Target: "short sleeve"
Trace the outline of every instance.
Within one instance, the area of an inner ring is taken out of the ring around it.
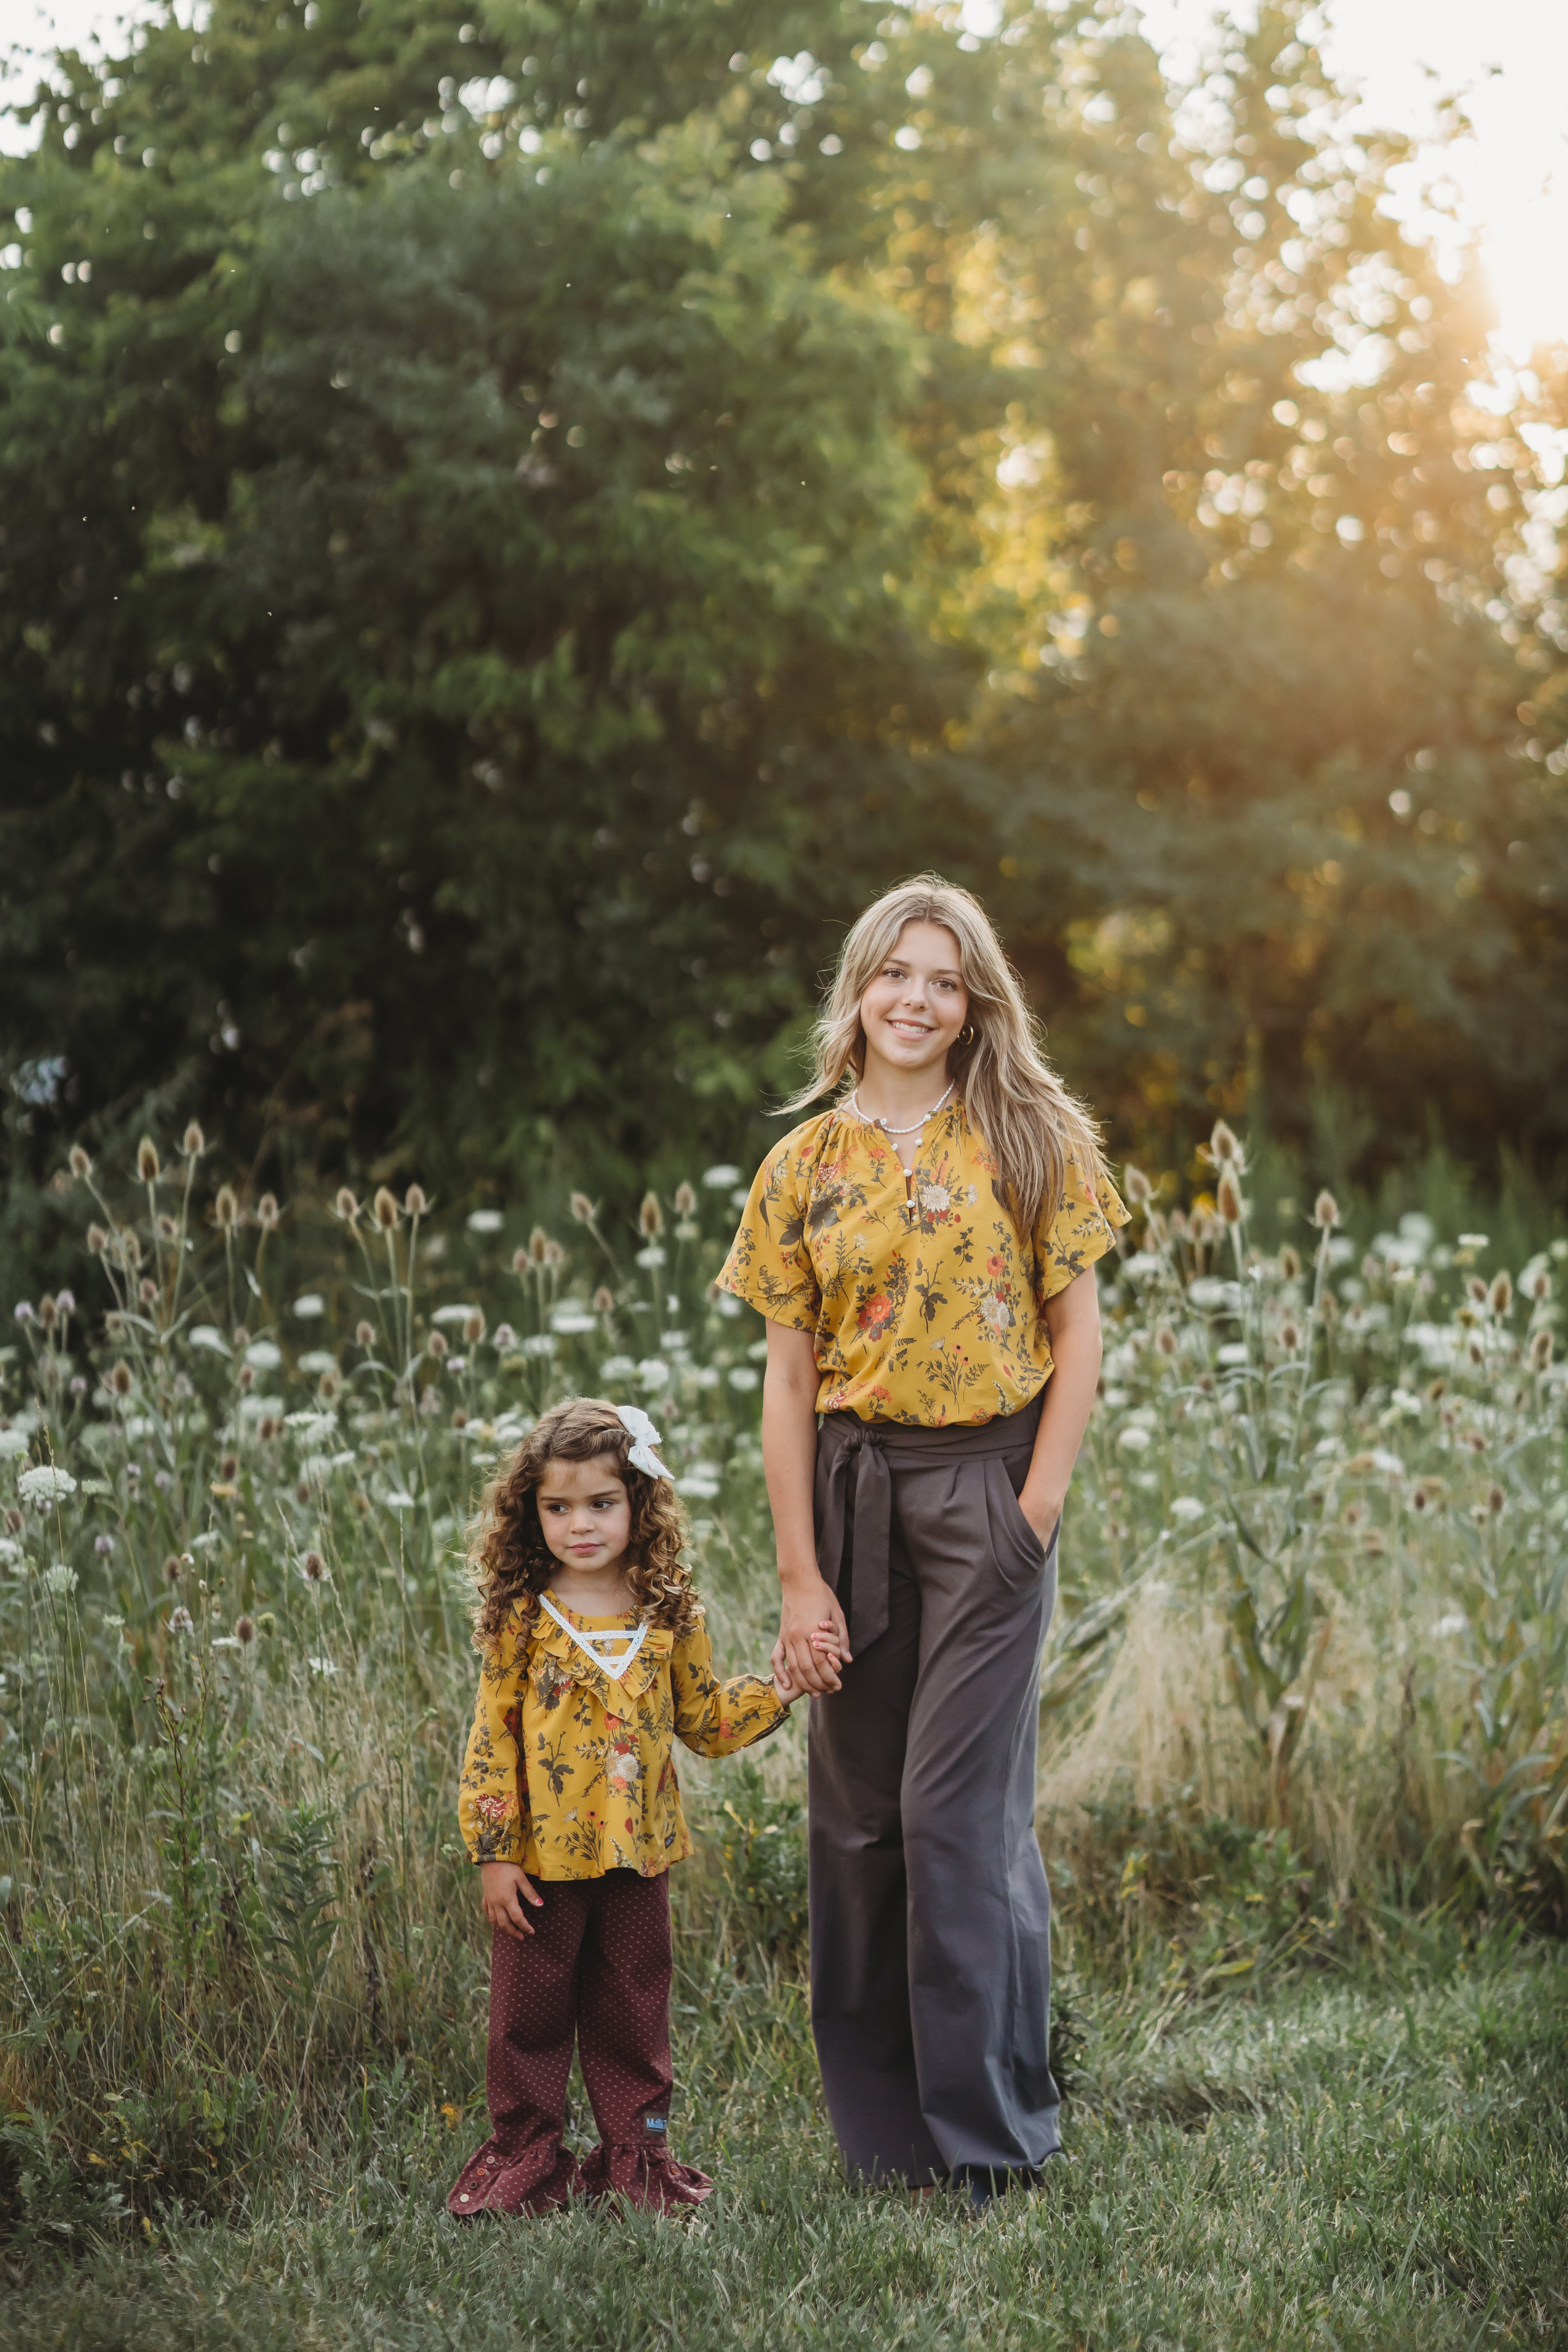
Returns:
[[[785,1138],[764,1160],[751,1189],[735,1238],[718,1279],[718,1286],[746,1301],[769,1320],[797,1330],[816,1332],[820,1318],[821,1293],[806,1244],[807,1191],[797,1135]]]
[[[1061,1200],[1054,1216],[1035,1228],[1036,1294],[1042,1307],[1113,1246],[1116,1228],[1130,1223],[1130,1214],[1107,1178],[1101,1176],[1092,1190],[1073,1160],[1067,1162]]]

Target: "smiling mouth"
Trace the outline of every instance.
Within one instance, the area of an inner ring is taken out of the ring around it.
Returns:
[[[893,1018],[887,1024],[897,1033],[920,1037],[931,1034],[933,1025]]]

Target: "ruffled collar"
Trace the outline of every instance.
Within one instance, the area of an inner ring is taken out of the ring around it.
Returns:
[[[635,1659],[622,1677],[612,1677],[595,1664],[564,1627],[559,1626],[542,1611],[537,1611],[529,1641],[531,1664],[548,1658],[559,1674],[586,1690],[611,1714],[625,1714],[627,1703],[644,1696],[658,1683],[672,1654],[676,1637],[667,1627],[650,1627]],[[634,1612],[602,1617],[585,1615],[567,1609],[552,1591],[551,1598],[563,1615],[584,1633],[635,1631],[641,1618]]]

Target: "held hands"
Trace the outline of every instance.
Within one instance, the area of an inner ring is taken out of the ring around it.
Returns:
[[[771,1660],[775,1689],[787,1705],[803,1695],[822,1696],[841,1688],[839,1667],[852,1662],[847,1624],[836,1597],[819,1576],[808,1581],[790,1582],[784,1587],[780,1632]]]
[[[541,1906],[542,1899],[521,1867],[513,1863],[496,1861],[480,1864],[481,1908],[491,1927],[519,1941],[531,1938],[535,1931],[526,1917],[524,1904]]]

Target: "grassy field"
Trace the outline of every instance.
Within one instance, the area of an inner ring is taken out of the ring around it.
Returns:
[[[1019,2347],[1447,2347],[1567,2343],[1568,1973],[1557,1950],[1434,1951],[1415,1941],[1352,1979],[1318,1976],[1173,2017],[1155,1988],[1076,1983],[1068,2163],[1040,2190],[975,2223],[942,2204],[843,2189],[817,2095],[800,1987],[684,1973],[679,1997],[701,2015],[683,2021],[678,2144],[718,2174],[721,2192],[699,2216],[672,2222],[592,2216],[462,2226],[441,2210],[457,2141],[396,2137],[395,2095],[374,2082],[365,2094],[374,2122],[361,2146],[272,2180],[241,2227],[162,2217],[150,2242],[84,2242],[68,2261],[35,2250],[0,2307],[0,2341],[36,2352],[202,2352],[532,2346],[720,2352],[748,2346]]]
[[[842,2189],[821,2110],[799,1977],[805,1903],[800,1723],[752,1760],[682,1765],[700,1854],[678,1873],[679,2149],[719,2176],[722,2195],[685,2224],[592,2218],[466,2231],[443,2215],[444,2188],[480,2137],[487,1957],[455,1820],[455,1779],[473,1686],[463,1534],[480,1485],[547,1401],[574,1391],[638,1399],[663,1426],[721,1664],[760,1665],[777,1618],[758,1444],[760,1325],[710,1286],[734,1213],[734,1170],[711,1169],[620,1238],[580,1199],[565,1237],[510,1233],[495,1212],[435,1230],[417,1192],[308,1213],[216,1186],[194,1131],[166,1167],[148,1144],[133,1182],[77,1169],[101,1297],[18,1299],[0,1386],[0,2340],[20,2346],[327,2345],[1163,2345],[1568,2343],[1564,2280],[1568,1760],[1568,1454],[1555,1284],[1568,1243],[1539,1233],[1511,1250],[1413,1210],[1352,1236],[1332,1203],[1274,1202],[1268,1247],[1235,1140],[1216,1131],[1216,1194],[1178,1211],[1128,1176],[1139,1213],[1125,1251],[1100,1267],[1106,1374],[1064,1529],[1061,1598],[1042,1677],[1039,1823],[1056,1892],[1070,2165],[990,2220]]]

